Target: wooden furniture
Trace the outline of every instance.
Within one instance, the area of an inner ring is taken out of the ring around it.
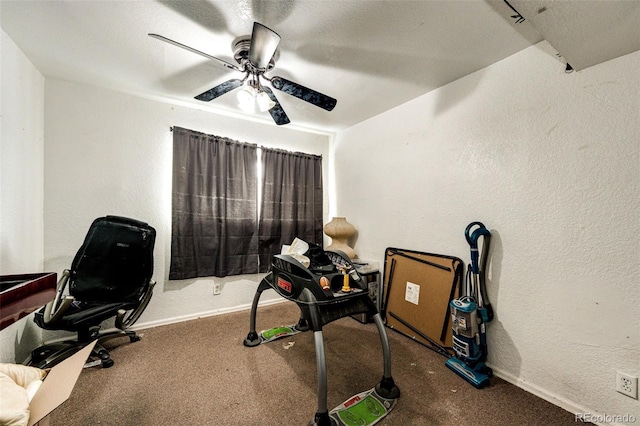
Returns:
[[[57,276],[57,273],[33,273],[29,274],[9,275],[0,276],[0,330],[12,324],[27,315],[43,306],[55,297]]]

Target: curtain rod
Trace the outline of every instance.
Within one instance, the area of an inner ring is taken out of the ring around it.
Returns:
[[[258,144],[254,144],[247,142],[237,141],[233,140],[236,143],[251,145],[255,145],[257,148],[286,153],[297,155],[310,156],[315,157],[322,158],[322,154],[314,154],[297,151],[290,151],[285,149],[277,148],[270,147]],[[211,136],[225,138],[221,136],[211,135],[196,131],[191,129],[181,128],[181,129],[198,134],[207,136]],[[170,131],[173,132],[175,128],[174,126],[170,126]],[[230,140],[230,138],[226,138]]]

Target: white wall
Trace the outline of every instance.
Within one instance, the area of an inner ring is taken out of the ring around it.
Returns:
[[[45,268],[54,272],[68,268],[91,223],[95,218],[109,214],[132,217],[149,223],[157,229],[154,278],[158,283],[149,307],[136,325],[141,326],[188,318],[248,305],[252,301],[260,276],[247,276],[167,281],[170,252],[171,218],[171,197],[172,125],[262,145],[322,155],[325,177],[329,172],[329,136],[243,120],[79,84],[47,78],[45,88],[45,248]],[[213,296],[213,280],[222,282],[222,295]],[[263,299],[278,299],[273,292],[265,292]],[[329,201],[325,190],[325,205]]]
[[[362,123],[338,134],[335,140],[337,214],[346,217],[360,231],[355,249],[361,257],[383,261],[385,248],[390,246],[458,256],[469,263],[469,248],[464,238],[464,228],[472,221],[482,221],[492,232],[491,262],[488,271],[488,292],[497,316],[488,327],[489,363],[497,374],[574,412],[640,415],[640,403],[614,391],[616,369],[636,375],[640,374],[640,293],[638,277],[640,210],[640,51],[572,74],[566,74],[549,43],[543,42],[502,61]]]
[[[0,158],[1,162],[0,175],[0,275],[42,271],[43,263],[43,166],[44,145],[43,128],[44,101],[43,96],[44,78],[8,36],[2,30],[1,37],[2,64],[1,69],[1,111],[0,115],[1,141]]]
[[[43,210],[43,166],[44,144],[43,130],[44,100],[44,78],[8,36],[4,31],[0,31],[1,53],[0,94],[0,275],[43,272],[43,231],[44,227]],[[16,349],[21,346],[32,347],[41,334],[34,325],[25,320],[15,323],[4,329],[0,335],[0,361],[14,361]],[[34,330],[26,334],[32,337],[23,337],[25,328]]]

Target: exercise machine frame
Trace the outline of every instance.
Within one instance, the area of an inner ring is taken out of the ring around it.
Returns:
[[[294,258],[287,255],[273,255],[270,273],[260,282],[252,303],[250,319],[250,330],[244,342],[246,347],[256,347],[264,340],[256,330],[256,319],[258,303],[264,290],[272,289],[285,299],[295,302],[300,310],[300,317],[295,327],[297,331],[313,330],[316,357],[317,373],[317,411],[310,425],[329,426],[336,424],[336,420],[330,417],[327,402],[327,375],[322,326],[343,317],[363,313],[371,314],[380,336],[383,353],[383,377],[375,387],[375,392],[384,399],[389,401],[390,409],[401,394],[391,375],[391,358],[389,342],[381,316],[369,294],[366,284],[345,253],[328,251],[316,257],[322,259],[307,268]],[[345,287],[351,290],[344,292]]]

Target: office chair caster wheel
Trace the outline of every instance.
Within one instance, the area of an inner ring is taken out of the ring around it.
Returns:
[[[108,368],[114,365],[114,362],[110,357],[109,353],[104,349],[100,349],[99,351],[98,349],[97,355],[100,359],[102,363],[102,368]]]
[[[142,339],[141,338],[139,335],[133,335],[131,336],[130,337],[130,341],[131,343],[136,342]]]

